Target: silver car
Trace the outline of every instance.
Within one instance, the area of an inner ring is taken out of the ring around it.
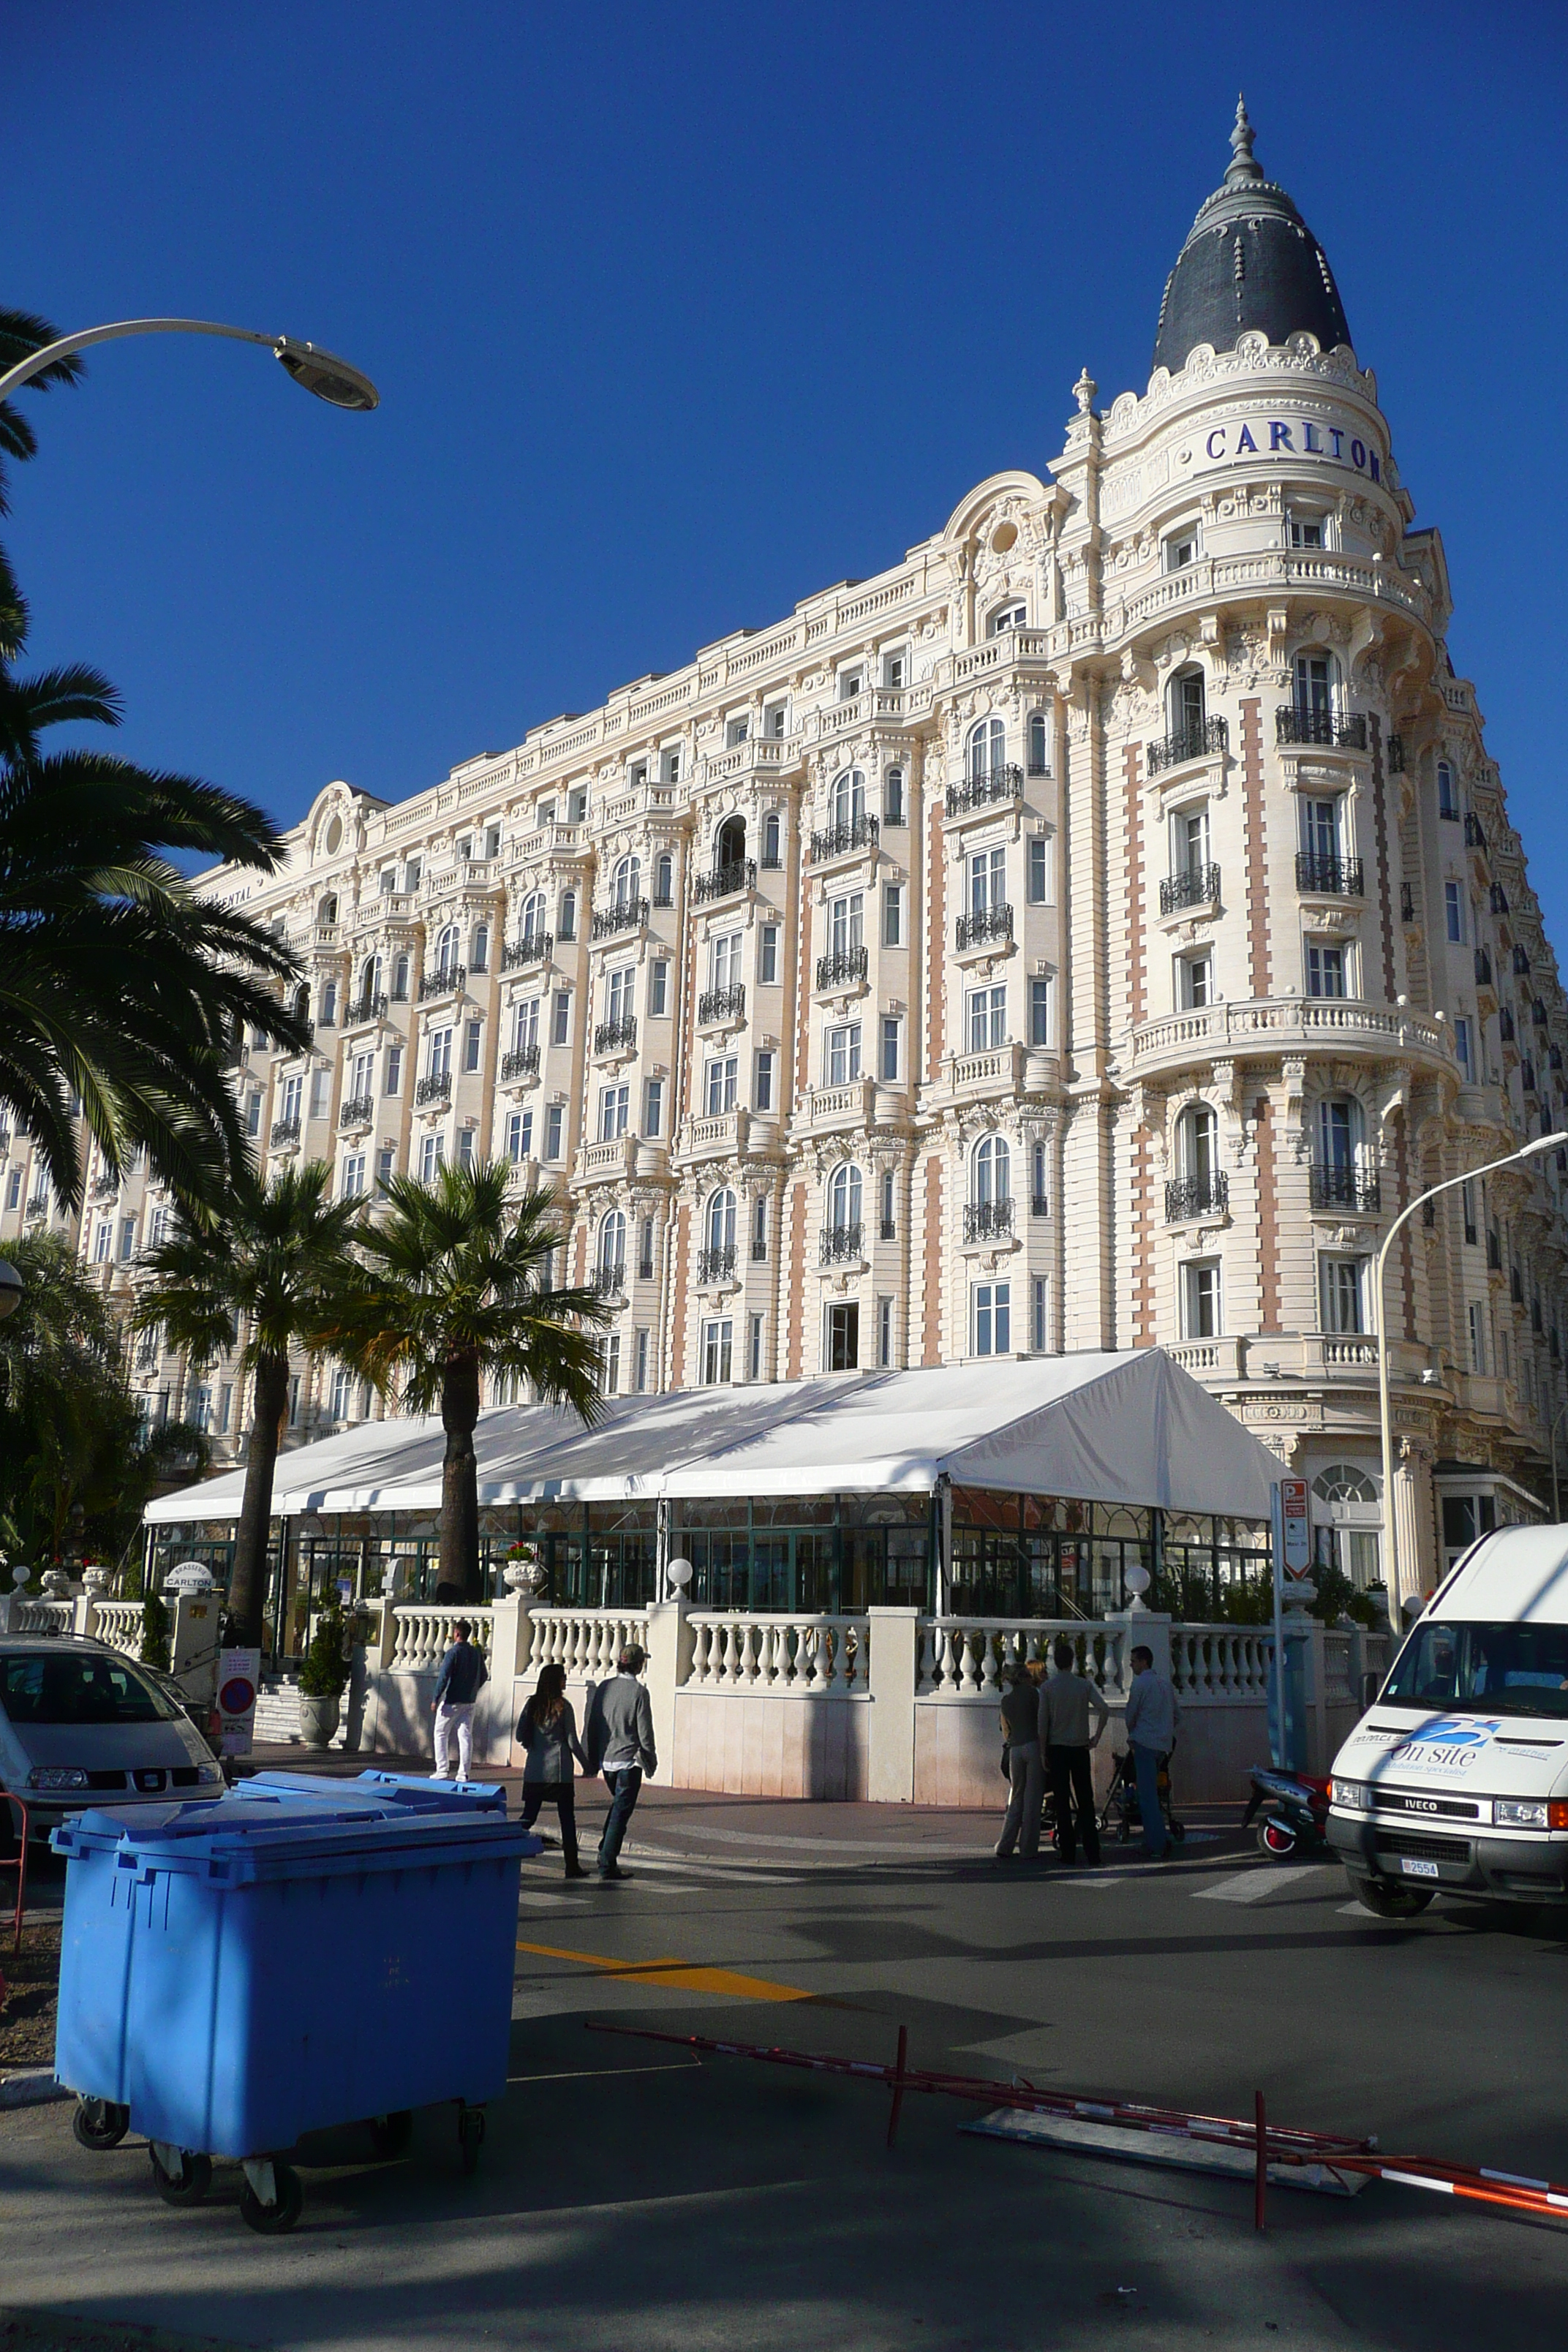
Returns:
[[[26,1801],[31,1836],[41,1839],[69,1814],[92,1807],[119,1812],[129,1806],[216,1798],[223,1793],[223,1776],[207,1746],[158,1677],[100,1642],[68,1635],[0,1636],[0,1789]],[[20,1815],[10,1808],[13,1829],[21,1830]]]

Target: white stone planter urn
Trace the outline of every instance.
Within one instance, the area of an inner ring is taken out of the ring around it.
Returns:
[[[520,1596],[533,1597],[543,1590],[548,1576],[542,1557],[535,1551],[506,1559],[502,1570],[502,1580],[510,1591]]]
[[[342,1700],[339,1696],[307,1696],[301,1692],[299,1701],[300,1729],[303,1744],[310,1748],[326,1748],[338,1729],[341,1717]]]

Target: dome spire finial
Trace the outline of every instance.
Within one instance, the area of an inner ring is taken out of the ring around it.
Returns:
[[[1225,184],[1235,187],[1252,183],[1262,183],[1265,175],[1253,156],[1254,131],[1247,111],[1244,95],[1238,95],[1235,123],[1229,139],[1234,159],[1225,173]]]

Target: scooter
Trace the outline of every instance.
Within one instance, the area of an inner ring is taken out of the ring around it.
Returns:
[[[1244,1831],[1257,1819],[1256,1837],[1260,1852],[1270,1860],[1283,1861],[1300,1854],[1326,1851],[1331,1781],[1283,1769],[1258,1766],[1251,1769],[1253,1790],[1241,1823]]]

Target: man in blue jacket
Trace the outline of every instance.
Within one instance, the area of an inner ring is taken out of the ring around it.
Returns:
[[[1144,1856],[1163,1861],[1168,1849],[1168,1834],[1159,1796],[1158,1776],[1161,1760],[1173,1747],[1181,1712],[1171,1679],[1156,1671],[1152,1649],[1142,1643],[1131,1651],[1132,1679],[1127,1696],[1124,1719],[1127,1740],[1134,1761]]]
[[[482,1654],[471,1640],[471,1622],[459,1618],[453,1626],[455,1639],[441,1659],[434,1701],[435,1777],[447,1779],[452,1733],[456,1730],[458,1763],[458,1779],[466,1782],[470,1776],[473,1713],[478,1696],[489,1676]]]

